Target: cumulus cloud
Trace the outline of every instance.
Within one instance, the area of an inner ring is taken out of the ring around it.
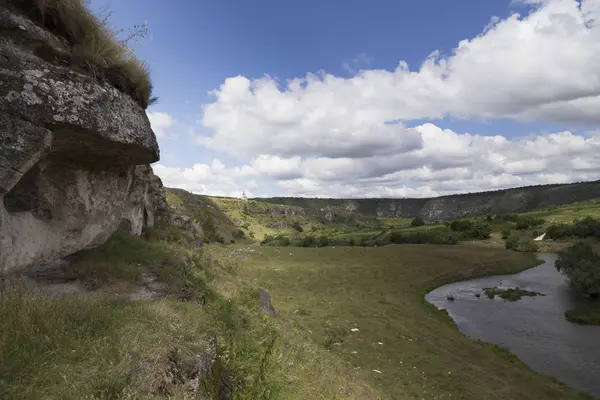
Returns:
[[[199,194],[207,194],[223,196],[239,197],[244,190],[250,196],[254,194],[247,189],[253,189],[257,187],[256,181],[250,178],[257,176],[254,170],[250,166],[233,167],[227,167],[220,160],[216,159],[209,164],[196,164],[189,168],[173,168],[158,164],[153,165],[153,169],[167,187],[178,188]]]
[[[450,56],[443,57],[435,50],[417,70],[411,70],[406,62],[400,61],[394,70],[364,70],[348,78],[325,73],[311,74],[282,83],[269,76],[252,80],[242,76],[228,78],[214,93],[216,101],[205,106],[203,123],[213,134],[199,140],[202,145],[238,154],[255,155],[266,152],[284,156],[315,154],[326,156],[358,156],[377,153],[384,154],[410,151],[419,146],[419,138],[401,124],[391,125],[384,123],[391,120],[401,121],[450,115],[464,118],[477,117],[491,118],[500,117],[535,120],[540,119],[561,122],[582,121],[600,125],[600,113],[596,112],[600,101],[600,0],[550,0],[533,2],[537,7],[527,16],[514,14],[503,20],[495,17],[479,36],[460,41]]]
[[[175,120],[170,114],[162,112],[148,112],[147,114],[151,124],[153,130],[157,137],[165,137],[169,135],[171,130],[175,124]]]
[[[190,168],[179,168],[154,167],[167,186],[179,187],[200,193],[232,194],[250,190],[251,195],[266,196],[282,195],[316,197],[427,197],[455,193],[462,193],[531,185],[600,179],[600,136],[591,135],[583,136],[567,131],[524,138],[508,139],[502,136],[484,136],[467,133],[459,133],[429,123],[410,128],[421,135],[423,146],[411,152],[395,156],[376,156],[361,158],[315,157],[297,157],[286,158],[270,155],[260,155],[244,166],[229,168],[217,160],[209,164],[198,164]],[[258,178],[268,178],[268,183],[260,185],[254,181]]]
[[[504,19],[493,18],[478,36],[460,41],[447,57],[435,51],[414,70],[402,59],[394,70],[372,69],[353,70],[350,77],[320,72],[282,82],[270,76],[255,79],[239,76],[227,78],[214,92],[214,102],[205,105],[202,123],[206,135],[197,138],[198,143],[209,148],[230,153],[247,162],[247,166],[231,168],[206,164],[187,169],[162,169],[167,184],[187,185],[205,193],[222,185],[219,190],[234,190],[246,184],[249,178],[269,179],[270,185],[261,185],[258,194],[308,196],[362,197],[418,197],[493,189],[535,184],[565,182],[600,178],[600,41],[600,0],[519,0],[534,7],[528,15],[513,14]],[[447,117],[487,119],[505,118],[521,121],[588,124],[589,134],[579,135],[570,130],[522,138],[482,135],[477,132],[456,132],[431,124],[414,125],[413,120]],[[220,181],[212,175],[218,172],[224,176]]]

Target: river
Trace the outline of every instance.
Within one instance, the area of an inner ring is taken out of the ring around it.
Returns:
[[[566,285],[564,276],[554,268],[555,254],[537,254],[538,259],[544,260],[544,264],[517,274],[493,276],[449,284],[436,289],[426,296],[426,300],[440,309],[446,309],[462,333],[474,338],[496,344],[509,350],[533,369],[541,373],[552,376],[595,397],[600,398],[600,326],[587,326],[570,323],[563,316],[564,311],[572,308],[589,306],[589,300],[577,294]],[[545,294],[547,296],[525,297],[515,302],[508,302],[498,298],[490,299],[483,294],[482,288],[494,286],[501,288],[517,287]],[[454,296],[455,300],[450,302],[447,298],[448,294]],[[475,297],[476,292],[481,294],[480,298]]]

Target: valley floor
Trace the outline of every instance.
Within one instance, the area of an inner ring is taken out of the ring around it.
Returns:
[[[3,290],[0,306],[0,399],[97,399],[200,398],[196,390],[209,392],[215,399],[232,389],[234,399],[544,399],[581,399],[588,398],[558,382],[533,372],[512,355],[492,345],[477,343],[461,334],[446,315],[424,302],[424,293],[444,283],[485,275],[515,272],[535,265],[534,256],[492,248],[465,246],[394,245],[381,248],[289,248],[209,245],[200,254],[159,240],[142,243],[140,238],[119,238],[90,254],[78,279],[93,277],[109,285],[119,285],[114,276],[99,275],[92,265],[127,264],[129,273],[117,277],[134,285],[142,275],[135,266],[164,280],[169,289],[162,298],[134,301],[96,295],[38,299],[17,289]],[[260,313],[258,295],[260,286],[270,290],[278,316],[272,317]],[[198,376],[197,360],[215,351],[218,355],[209,375]],[[203,293],[203,307],[195,296],[181,299],[182,288],[188,293]],[[195,375],[185,369],[191,361]],[[187,256],[192,263],[183,263]]]
[[[587,398],[553,379],[535,373],[509,353],[495,346],[476,342],[460,333],[446,314],[425,303],[423,296],[431,289],[445,283],[486,275],[515,272],[534,266],[536,262],[533,254],[520,254],[501,249],[469,246],[392,245],[381,248],[302,248],[240,247],[228,256],[239,260],[238,282],[251,282],[266,287],[273,296],[273,303],[281,318],[307,334],[307,340],[326,349],[344,362],[356,375],[356,379],[374,388],[382,399],[570,399]],[[289,394],[291,398],[315,398]]]

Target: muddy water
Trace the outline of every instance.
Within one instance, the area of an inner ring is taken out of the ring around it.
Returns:
[[[590,300],[576,294],[566,285],[564,277],[554,268],[555,254],[537,254],[538,258],[544,261],[544,265],[513,275],[495,276],[460,282],[443,286],[431,292],[426,296],[426,300],[439,308],[446,309],[457,325],[460,331],[471,337],[502,346],[515,354],[533,369],[541,373],[552,376],[595,397],[600,398],[600,326],[587,326],[572,324],[565,319],[563,314],[565,310],[578,307],[590,307]],[[494,286],[501,288],[517,287],[545,294],[547,296],[525,297],[515,302],[506,302],[500,298],[490,299],[483,294],[482,288]],[[447,301],[448,294],[454,296],[455,301]],[[480,293],[482,297],[476,298],[475,293]]]

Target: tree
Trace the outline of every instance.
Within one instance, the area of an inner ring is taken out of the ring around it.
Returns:
[[[412,220],[411,225],[413,227],[418,227],[426,225],[422,217],[418,216]]]
[[[489,224],[482,222],[477,222],[472,225],[472,227],[470,231],[470,236],[475,239],[486,239],[490,237],[492,230]]]
[[[571,287],[579,292],[590,296],[597,299],[600,295],[600,256],[594,250],[590,244],[583,241],[581,241],[565,250],[561,251],[558,258],[555,263],[556,269],[566,275],[569,281]]]

